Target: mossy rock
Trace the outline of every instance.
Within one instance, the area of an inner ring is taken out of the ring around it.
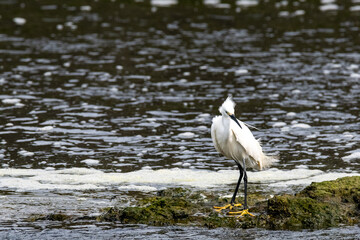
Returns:
[[[123,223],[135,223],[155,225],[172,225],[181,223],[185,224],[189,222],[189,217],[195,213],[196,206],[190,201],[186,199],[190,194],[190,190],[176,188],[171,191],[159,191],[156,197],[150,197],[142,199],[138,202],[138,206],[132,207],[127,207],[122,209],[116,208],[109,208],[106,213],[101,216],[98,220],[119,221]]]
[[[359,222],[360,210],[359,204],[360,194],[360,176],[347,177],[340,178],[336,180],[313,183],[294,196],[287,195],[277,196],[268,201],[268,214],[270,218],[268,222],[269,228],[276,229],[315,229],[333,227],[342,224],[352,225]]]
[[[214,211],[213,207],[230,203],[230,198],[223,198],[211,192],[180,188],[172,188],[160,191],[155,195],[142,195],[135,201],[135,206],[128,207],[116,206],[103,209],[104,213],[96,219],[100,221],[118,221],[125,224],[144,224],[160,226],[176,225],[197,226],[212,228],[222,227],[237,228],[247,228],[288,229],[292,230],[307,229],[316,229],[334,227],[341,225],[352,225],[360,222],[360,176],[342,178],[332,181],[313,183],[297,194],[276,196],[267,200],[268,197],[257,193],[250,193],[248,197],[250,212],[255,214],[255,217],[247,216],[239,217],[229,216],[226,211],[218,212]],[[94,217],[86,216],[70,216],[60,213],[55,213],[46,215],[34,215],[28,221],[76,221],[81,219],[94,220]],[[238,197],[237,202],[241,203],[243,199]],[[232,211],[242,210],[240,208]]]
[[[308,197],[298,197],[286,195],[284,196],[278,196],[273,198],[268,201],[268,212],[269,217],[268,224],[269,228],[274,229],[290,229],[294,230],[299,229],[315,229],[326,228],[338,225],[346,220],[346,212],[342,211],[339,205],[336,204],[318,201]]]
[[[267,196],[263,196],[258,194],[249,194],[250,212],[255,213],[255,217],[246,216],[238,218],[229,216],[224,212],[220,213],[214,211],[212,206],[217,205],[222,205],[228,203],[230,199],[221,198],[208,192],[200,191],[192,191],[188,189],[176,188],[159,191],[156,196],[148,197],[138,200],[136,206],[130,207],[115,207],[107,209],[105,213],[97,219],[101,221],[119,221],[124,223],[158,225],[162,226],[167,225],[182,225],[201,226],[211,228],[221,227],[242,228],[249,228],[256,227],[272,229],[288,229],[292,230],[305,229],[316,229],[334,227],[344,224],[349,225],[358,223],[360,214],[360,177],[347,177],[333,181],[329,181],[318,183],[313,183],[302,191],[295,195],[285,195],[279,196],[266,200]]]
[[[231,228],[235,228],[239,226],[239,224],[235,217],[227,217],[221,216],[216,212],[212,212],[212,213],[208,215],[198,219],[197,225],[210,228],[226,227]]]
[[[332,181],[326,181],[317,183],[313,183],[298,194],[300,196],[305,196],[321,201],[329,201],[339,203],[354,203],[359,204],[360,194],[360,176],[355,176],[349,177],[340,178],[336,180]]]

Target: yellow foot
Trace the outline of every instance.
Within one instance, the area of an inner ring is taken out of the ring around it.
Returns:
[[[243,205],[241,204],[228,204],[222,207],[214,206],[212,207],[216,210],[215,211],[221,212],[221,210],[229,209],[230,210],[235,207],[238,207]]]
[[[245,209],[245,210],[234,212],[229,212],[229,214],[234,215],[240,215],[236,217],[239,217],[246,215],[249,215],[254,217],[256,215],[251,214],[248,210],[249,209]]]

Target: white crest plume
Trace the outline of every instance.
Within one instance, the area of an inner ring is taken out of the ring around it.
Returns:
[[[232,95],[229,94],[227,98],[221,106],[222,109],[226,112],[231,113],[229,114],[234,114],[235,112],[235,105],[236,105],[232,98]],[[220,112],[223,112],[220,110],[219,108]]]

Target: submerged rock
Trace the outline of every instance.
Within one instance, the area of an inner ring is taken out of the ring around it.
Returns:
[[[257,216],[253,217],[249,216],[239,217],[230,216],[225,213],[219,213],[213,210],[212,205],[222,205],[227,203],[229,199],[222,199],[217,196],[207,192],[199,191],[194,192],[187,189],[180,188],[176,188],[165,190],[158,192],[157,196],[147,197],[139,200],[135,206],[123,208],[120,206],[110,208],[97,219],[100,221],[119,221],[126,224],[130,223],[156,225],[185,225],[200,226],[212,228],[221,227],[233,227],[247,228],[256,227],[272,229],[288,229],[292,230],[301,229],[315,229],[333,227],[343,224],[350,225],[359,223],[360,211],[360,176],[347,177],[331,181],[317,183],[313,183],[300,192],[294,195],[288,195],[276,196],[270,199],[257,201],[257,199],[262,199],[265,197],[252,194],[249,195],[249,201],[253,206],[249,210]]]

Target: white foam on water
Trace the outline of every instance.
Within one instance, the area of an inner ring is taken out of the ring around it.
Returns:
[[[291,14],[287,11],[280,11],[279,14],[280,17],[287,17]]]
[[[236,0],[236,5],[238,6],[245,7],[256,6],[258,4],[258,0],[238,0],[237,2]]]
[[[334,11],[339,10],[339,6],[336,4],[324,4],[326,5],[321,5],[320,8],[321,11]]]
[[[360,5],[358,5],[356,6],[349,7],[351,8],[348,10],[353,11],[360,11]]]
[[[191,132],[186,132],[178,134],[178,137],[184,139],[194,138],[195,136],[195,134]]]
[[[352,70],[359,69],[359,65],[355,64],[351,64],[351,65],[347,67],[347,69]],[[355,6],[358,7],[360,6]]]
[[[301,16],[305,14],[305,11],[303,10],[298,10],[294,12],[294,15],[297,16]]]
[[[87,5],[84,5],[80,7],[80,10],[83,11],[91,11],[92,7],[91,9],[91,6]]]
[[[122,186],[118,187],[119,190],[124,191],[134,191],[147,192],[151,192],[159,190],[157,189],[159,188],[149,186],[133,185],[128,185],[126,186]]]
[[[294,116],[297,114],[294,112],[289,112],[285,115],[293,117]]]
[[[13,22],[18,25],[24,25],[26,23],[26,19],[21,17],[15,17],[14,19],[13,17]]]
[[[13,178],[1,178],[0,181],[0,186],[1,188],[6,187],[6,188],[15,189],[18,191],[23,191],[44,190],[52,190],[56,189],[61,190],[82,190],[95,189],[102,188],[95,185],[89,184],[76,185],[70,184],[51,184],[40,182],[35,179],[26,179],[16,178],[15,182]]]
[[[352,78],[360,78],[360,74],[358,73],[351,73],[350,76]],[[359,5],[359,10],[357,11],[360,11],[360,7]]]
[[[322,174],[316,175],[306,178],[289,180],[275,183],[272,183],[267,186],[271,187],[278,188],[295,186],[296,185],[308,185],[312,183],[313,182],[318,182],[334,180],[340,178],[350,176],[360,176],[360,174],[358,173],[347,173],[331,172],[327,173],[323,172]]]
[[[235,76],[244,75],[244,74],[248,74],[250,72],[246,69],[239,69],[235,70],[234,74],[235,72]]]
[[[30,157],[35,155],[33,154],[35,153],[31,152],[25,150],[21,150],[17,153],[20,155],[24,156],[25,157]]]
[[[4,99],[3,98],[2,103],[7,104],[16,104],[20,103],[21,100],[16,98],[7,98],[9,99]]]
[[[176,0],[151,0],[151,5],[161,7],[166,7],[177,4],[179,2]]]
[[[292,94],[300,94],[301,92],[302,91],[298,89],[294,89],[293,91],[292,89]]]
[[[358,150],[354,152],[349,155],[342,158],[344,161],[349,162],[354,161],[352,160],[360,159],[360,150]]]
[[[220,0],[204,0],[204,4],[207,5],[215,5],[220,3]]]
[[[37,129],[40,131],[47,132],[50,131],[51,131],[55,128],[51,126],[45,126]]]
[[[178,168],[154,170],[148,168],[136,171],[124,173],[115,172],[111,173],[104,172],[100,170],[84,168],[74,168],[59,170],[50,169],[46,170],[40,169],[19,169],[9,168],[7,169],[0,169],[0,189],[12,189],[16,191],[51,190],[78,190],[116,188],[120,190],[133,191],[154,191],[162,187],[181,186],[200,188],[217,188],[224,185],[236,184],[240,173],[236,170],[224,170],[216,171],[192,169],[182,169]],[[265,185],[271,188],[285,188],[296,185],[307,185],[314,181],[318,181],[333,180],[340,177],[356,175],[360,175],[359,173],[345,173],[327,172],[302,168],[290,170],[282,170],[273,168],[264,171],[252,172],[248,172],[249,183]]]
[[[275,122],[274,124],[273,122],[273,127],[282,127],[286,126],[286,123],[284,122]]]
[[[311,126],[307,124],[303,123],[296,123],[291,126],[293,128],[311,128]]]
[[[94,166],[98,165],[100,161],[99,160],[91,159],[84,159],[86,160],[82,160],[81,162],[86,164],[90,166]]]

